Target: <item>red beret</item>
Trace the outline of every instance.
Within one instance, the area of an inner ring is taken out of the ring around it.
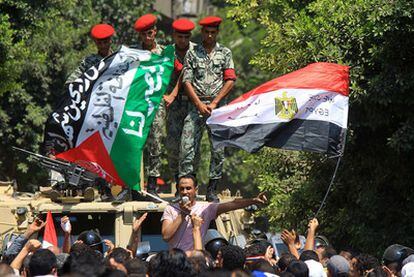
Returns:
[[[219,17],[215,16],[207,16],[199,21],[199,25],[209,27],[214,27],[219,26],[222,21],[223,20]]]
[[[191,21],[187,19],[183,18],[182,18],[174,21],[172,25],[173,29],[178,32],[190,32],[195,28],[195,24]]]
[[[134,29],[138,32],[141,32],[146,30],[152,27],[156,24],[157,20],[157,18],[155,15],[151,14],[146,14],[137,19],[134,25]]]
[[[91,34],[92,38],[97,39],[105,39],[110,37],[114,34],[115,30],[114,29],[111,25],[105,24],[98,24],[94,26],[93,26],[91,30]]]

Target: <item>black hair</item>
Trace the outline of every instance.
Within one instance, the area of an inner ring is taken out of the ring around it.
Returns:
[[[293,254],[289,253],[283,253],[277,263],[278,266],[281,271],[285,271],[291,262],[296,261],[297,259]]]
[[[243,249],[238,246],[231,245],[227,245],[220,248],[221,256],[223,260],[223,268],[231,271],[237,269],[242,269],[244,265],[245,261],[245,255],[243,251]]]
[[[138,258],[134,258],[125,263],[125,267],[127,271],[129,276],[138,277],[145,277],[148,269],[148,263]]]
[[[117,247],[112,250],[112,251],[107,257],[108,262],[112,257],[115,261],[116,262],[125,265],[127,261],[129,261],[131,258],[130,253],[126,250],[125,249],[120,247]]]
[[[105,267],[104,263],[103,256],[100,252],[95,251],[89,248],[88,248],[83,252],[75,252],[71,253],[70,258],[70,272],[92,277],[101,275],[105,271]]]
[[[308,277],[309,275],[309,270],[307,266],[303,261],[297,260],[296,261],[292,261],[287,268],[287,271],[291,273],[296,277]]]
[[[312,250],[304,250],[300,256],[300,260],[302,261],[313,260],[317,262],[319,262],[319,258],[316,252]]]
[[[249,263],[248,268],[251,271],[258,271],[265,272],[269,273],[276,274],[275,270],[274,269],[268,261],[264,259],[259,259],[251,263]]]
[[[327,258],[329,259],[330,258],[335,255],[337,255],[337,253],[335,249],[333,247],[329,246],[323,246],[323,250],[321,254],[322,255],[322,259]]]
[[[191,174],[189,174],[179,177],[178,184],[180,184],[180,181],[183,179],[191,179],[193,182],[195,189],[198,185],[197,180],[195,175]]]
[[[128,276],[125,272],[118,269],[106,268],[106,269],[103,274],[102,274],[98,277],[126,277]]]
[[[290,272],[286,271],[284,271],[278,276],[283,277],[295,277],[295,275]]]
[[[356,260],[355,266],[355,270],[357,270],[361,277],[362,276],[363,276],[365,272],[380,266],[380,264],[377,258],[373,256],[368,254],[363,253],[355,257],[357,261]]]
[[[149,276],[156,277],[171,277],[175,276],[188,277],[192,275],[192,268],[190,263],[184,252],[180,249],[175,248],[168,251],[161,251],[154,257],[150,260],[149,265],[148,272]]]
[[[367,273],[366,277],[386,277],[388,276],[384,269],[380,266],[378,266],[374,268],[371,272]]]
[[[244,249],[245,255],[246,257],[250,257],[262,255],[265,255],[267,250],[269,246],[272,247],[272,246],[268,241],[264,240],[257,240],[249,246]]]
[[[29,271],[31,276],[43,275],[47,275],[51,273],[53,269],[56,269],[57,265],[57,260],[55,254],[49,250],[47,249],[40,249],[35,252],[34,253],[31,258],[29,264]]]

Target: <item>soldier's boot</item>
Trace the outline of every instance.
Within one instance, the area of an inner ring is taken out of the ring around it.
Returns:
[[[88,187],[86,188],[85,188],[83,192],[83,196],[85,201],[90,202],[94,201],[95,193],[93,187]]]
[[[219,180],[220,179],[210,179],[208,186],[207,185],[206,201],[210,202],[214,202],[218,203],[219,201],[219,199],[217,195],[217,187]]]
[[[149,176],[148,178],[147,189],[147,193],[149,193],[157,197],[159,197],[158,193],[157,192],[157,177]],[[147,201],[151,201],[156,203],[160,203],[162,202],[151,197],[147,196]]]
[[[100,197],[102,202],[110,202],[114,201],[115,198],[113,196],[111,190],[109,186],[102,186],[104,187],[100,188]]]

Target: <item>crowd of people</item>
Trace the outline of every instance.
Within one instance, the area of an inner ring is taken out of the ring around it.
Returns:
[[[263,205],[267,204],[267,200],[263,193],[252,199],[239,199],[223,203],[196,202],[197,183],[192,175],[182,177],[179,181],[179,192],[182,199],[188,197],[185,201],[169,205],[165,210],[162,219],[162,236],[169,244],[169,249],[156,253],[137,251],[140,240],[140,229],[147,216],[146,212],[133,222],[129,243],[126,248],[116,247],[110,240],[102,239],[97,231],[87,230],[81,233],[73,244],[71,240],[72,224],[67,216],[61,217],[61,227],[64,234],[64,240],[61,247],[36,240],[38,233],[42,231],[46,223],[38,217],[31,223],[25,233],[13,239],[3,251],[0,266],[0,276],[141,276],[169,277],[168,276],[254,276],[315,277],[346,277],[367,276],[371,277],[414,276],[414,249],[396,244],[392,245],[385,250],[381,262],[374,256],[349,249],[334,249],[326,239],[320,239],[316,234],[319,223],[316,218],[309,221],[306,239],[304,246],[294,230],[283,230],[280,236],[285,246],[286,251],[282,251],[272,244],[271,239],[264,236],[256,237],[247,243],[244,248],[230,243],[215,230],[215,236],[213,230],[207,230],[210,224],[219,214],[254,204]]]

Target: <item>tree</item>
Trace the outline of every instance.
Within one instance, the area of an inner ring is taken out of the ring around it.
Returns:
[[[412,49],[414,41],[414,8],[410,1],[361,0],[345,1],[318,0],[312,1],[261,1],[260,7],[256,1],[228,0],[233,6],[229,13],[243,25],[248,26],[252,21],[261,24],[266,30],[266,37],[261,40],[261,49],[252,60],[253,64],[279,75],[302,67],[309,63],[319,61],[335,62],[351,66],[351,85],[348,139],[344,158],[334,187],[325,207],[320,215],[322,224],[321,228],[339,247],[349,245],[374,253],[382,253],[386,246],[395,242],[412,246],[410,219],[414,211],[412,204],[414,193],[410,181],[413,177],[413,114],[411,110],[411,98],[414,55]],[[335,162],[320,155],[288,152],[271,149],[265,149],[258,158],[260,188],[272,191],[272,204],[266,211],[278,228],[295,225],[304,229],[307,221],[316,210],[329,182]]]

